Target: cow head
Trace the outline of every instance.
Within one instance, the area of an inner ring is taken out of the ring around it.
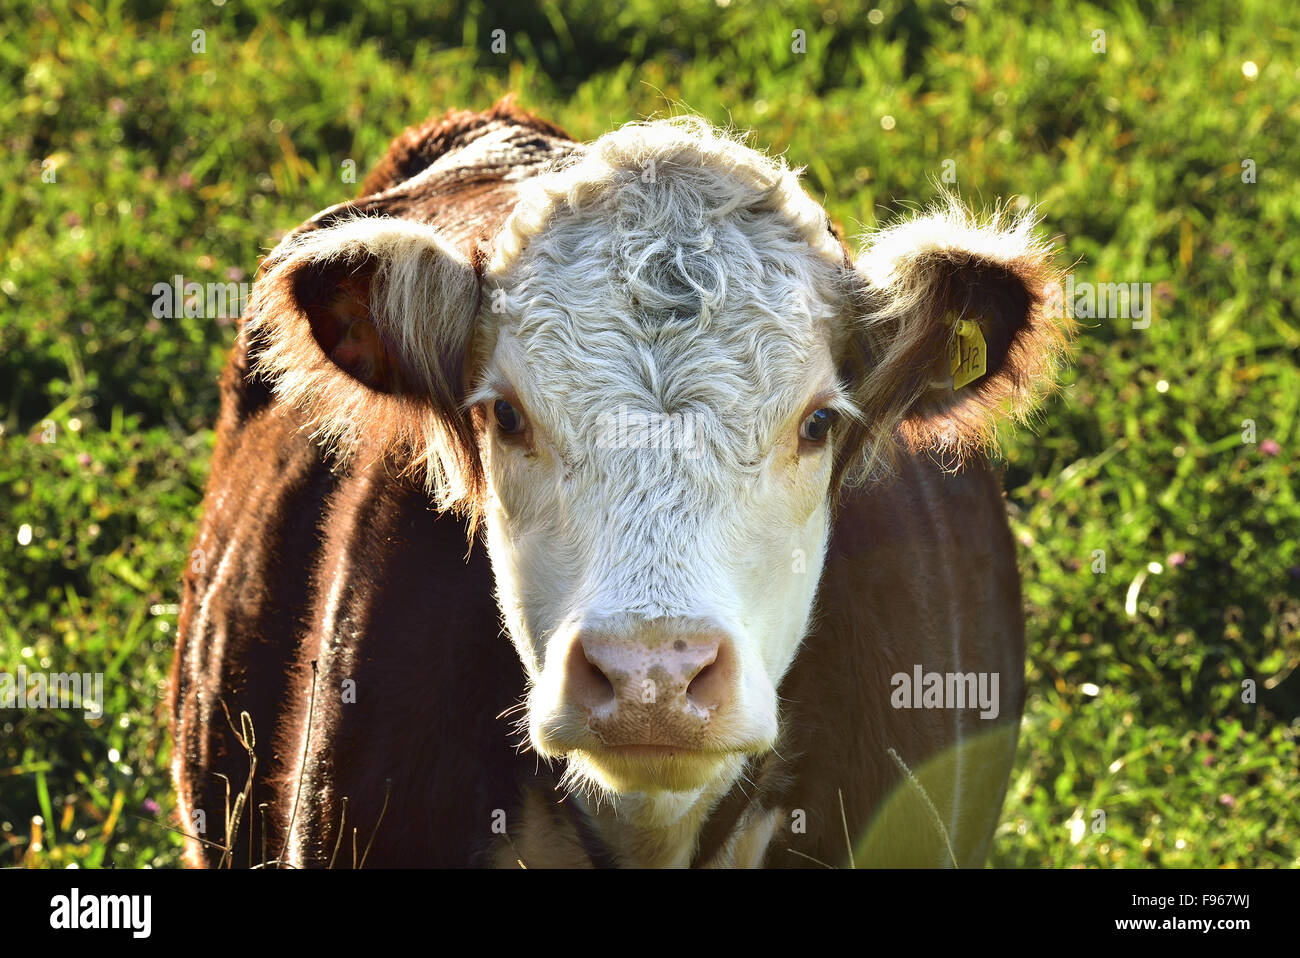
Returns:
[[[778,688],[810,623],[837,491],[844,477],[883,468],[899,443],[932,449],[954,461],[989,442],[999,413],[1023,413],[1061,348],[1063,331],[1042,310],[1051,251],[1035,239],[1030,217],[976,223],[955,203],[876,234],[855,263],[790,169],[693,119],[632,125],[600,138],[557,166],[518,185],[518,202],[503,227],[470,257],[429,226],[393,217],[354,219],[291,238],[269,259],[249,326],[261,370],[327,441],[354,455],[370,447],[423,467],[439,506],[463,506],[484,522],[503,617],[529,678],[527,729],[539,755],[567,758],[570,779],[613,792],[696,792],[732,778],[745,757],[771,749],[778,734]],[[955,389],[951,355],[983,349],[983,374]]]

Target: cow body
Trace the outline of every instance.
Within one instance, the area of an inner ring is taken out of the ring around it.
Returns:
[[[540,762],[508,713],[527,702],[530,685],[504,627],[493,563],[463,517],[434,508],[427,483],[409,469],[409,447],[378,431],[347,436],[348,456],[335,456],[311,409],[284,399],[258,370],[265,342],[243,330],[224,378],[222,409],[205,510],[185,586],[172,687],[174,766],[183,824],[193,832],[196,810],[211,824],[187,852],[191,864],[330,866],[785,866],[866,864],[971,865],[984,860],[1004,797],[1023,703],[1024,642],[1016,561],[998,482],[982,455],[968,456],[960,471],[944,468],[932,451],[907,440],[905,424],[889,438],[892,466],[865,483],[839,489],[827,508],[829,532],[823,556],[791,555],[791,576],[812,576],[816,597],[799,652],[779,679],[780,727],[772,748],[738,759],[735,772],[694,791],[609,796],[570,785],[561,762]],[[486,114],[457,114],[406,133],[366,183],[362,199],[327,210],[297,231],[304,236],[355,216],[407,219],[432,226],[481,271],[525,181],[572,153],[577,146],[550,125],[503,105]],[[896,677],[925,673],[996,676],[996,714],[900,699]],[[395,361],[388,352],[361,362],[362,336],[313,326],[320,349],[356,376]],[[236,734],[242,712],[252,721],[258,767],[233,836],[223,834],[228,785],[237,793],[249,777],[249,752]],[[315,277],[296,288],[305,300],[334,303]]]

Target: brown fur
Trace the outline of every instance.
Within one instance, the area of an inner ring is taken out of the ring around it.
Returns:
[[[289,699],[309,688],[310,662],[317,651],[303,633],[328,589],[321,572],[354,547],[337,533],[347,502],[355,502],[356,475],[372,473],[383,478],[388,495],[426,524],[416,541],[453,565],[453,573],[487,575],[481,550],[465,567],[465,528],[451,515],[435,518],[420,482],[412,479],[419,440],[410,428],[433,414],[461,422],[459,371],[444,370],[439,407],[400,388],[390,393],[371,391],[333,365],[307,325],[283,323],[300,364],[319,373],[326,396],[351,402],[357,422],[366,422],[352,455],[340,465],[310,439],[312,415],[277,402],[265,381],[253,375],[267,343],[242,331],[222,382],[222,407],[204,516],[195,545],[200,557],[186,572],[170,693],[180,824],[191,831],[195,809],[206,813],[208,839],[224,843],[225,776],[236,794],[248,774],[247,757],[224,717],[223,702],[238,724],[240,711],[249,711],[258,734],[260,769],[251,807],[270,802],[264,837],[270,858],[277,857],[296,787],[298,755],[284,752],[306,723],[306,708]],[[412,130],[402,135],[365,187],[367,196],[320,213],[294,233],[299,235],[359,213],[412,217],[435,226],[473,261],[476,245],[496,231],[513,204],[513,187],[502,181],[503,169],[475,171],[468,189],[459,175],[428,183],[418,194],[403,190],[396,177],[495,128],[512,127],[523,147],[518,161],[538,164],[568,148],[558,130],[503,102],[487,114],[456,113],[422,127],[423,149],[411,149]],[[432,645],[465,634],[499,637],[498,615],[486,578],[480,577],[479,600],[452,617],[443,613],[438,581],[428,583],[429,607],[421,612]],[[518,665],[506,640],[494,641],[467,678],[489,696],[492,682],[502,689],[498,712],[522,691]],[[249,313],[280,320],[301,314],[291,280],[287,283],[260,283]],[[245,815],[233,858],[240,866],[259,859],[264,833],[261,814]],[[376,816],[384,793],[381,775],[377,794],[352,792],[355,814]],[[482,474],[472,442],[462,429],[452,428],[470,475]],[[195,841],[186,854],[191,864],[216,864],[221,854]],[[448,680],[443,699],[454,697],[464,674],[452,669],[438,674]],[[420,604],[405,597],[399,607],[415,613]],[[393,553],[413,564],[421,557]],[[444,598],[462,597],[454,585]],[[487,729],[501,729],[489,715]],[[457,719],[452,733],[468,724]]]

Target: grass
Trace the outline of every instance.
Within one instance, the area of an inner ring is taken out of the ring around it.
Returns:
[[[1296,763],[1300,637],[1300,506],[1296,502],[1300,256],[1300,18],[1272,0],[1223,0],[1201,4],[959,3],[686,2],[666,16],[655,1],[546,3],[523,13],[506,3],[258,0],[242,3],[0,1],[0,80],[11,95],[0,98],[0,237],[0,670],[103,671],[104,718],[57,710],[0,710],[0,865],[176,866],[163,706],[179,591],[211,450],[217,375],[233,336],[233,321],[152,315],[154,283],[247,281],[278,235],[346,195],[402,127],[450,107],[485,107],[505,91],[585,139],[638,116],[686,108],[755,131],[755,142],[807,166],[807,187],[853,235],[933,197],[944,178],[975,206],[1017,195],[1040,206],[1078,282],[1149,282],[1156,311],[1148,329],[1117,319],[1086,320],[1063,389],[1030,429],[1004,437],[1008,501],[1021,551],[1030,642],[1030,691],[1018,760],[991,860],[997,866],[1294,866],[1300,863],[1300,763]],[[793,30],[803,30],[806,53],[792,52]]]

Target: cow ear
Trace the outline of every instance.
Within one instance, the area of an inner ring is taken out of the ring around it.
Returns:
[[[479,283],[476,268],[431,227],[404,220],[374,217],[352,219],[326,228],[301,231],[288,238],[268,257],[254,292],[245,329],[254,374],[269,382],[278,399],[298,409],[315,437],[344,458],[363,450],[394,457],[408,470],[420,472],[441,507],[465,504],[481,491],[482,474],[469,415],[463,408],[465,365],[479,302]]]
[[[877,232],[854,264],[863,297],[853,338],[854,394],[864,419],[862,440],[870,447],[864,461],[876,460],[896,430],[912,449],[938,449],[951,464],[993,445],[1001,418],[1024,419],[1039,396],[1054,384],[1057,366],[1067,347],[1070,325],[1051,290],[1059,288],[1053,247],[1038,238],[1033,214],[1011,217],[1001,212],[979,223],[953,198],[942,208]]]

